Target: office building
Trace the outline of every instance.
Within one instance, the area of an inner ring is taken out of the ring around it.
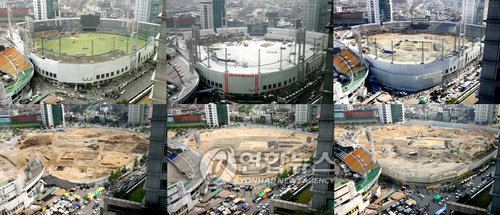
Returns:
[[[57,9],[58,7],[58,0],[33,0],[33,11],[35,19],[36,20],[41,20],[54,19],[54,18],[59,16]]]
[[[387,104],[380,104],[382,105],[378,105],[378,109],[379,119],[381,123],[386,124],[391,124],[393,123],[391,111],[391,105]]]
[[[304,11],[302,19],[302,27],[309,31],[321,32],[325,32],[325,27],[328,22],[328,0],[304,0],[303,4],[304,6]]]
[[[134,104],[129,104],[128,107],[128,124],[135,125],[143,124],[147,119],[147,114],[148,112],[147,107],[146,105]]]
[[[474,116],[474,120],[476,124],[491,124],[495,123],[498,115],[498,106],[496,105],[482,104],[479,104],[475,105],[474,110],[475,115]]]
[[[367,8],[368,22],[371,23],[380,23],[380,17],[379,4],[379,0],[366,0],[367,2]]]
[[[205,118],[208,126],[213,127],[218,127],[223,125],[227,125],[230,123],[229,114],[229,109],[227,104],[215,104],[211,103],[209,104],[205,104]]]
[[[366,0],[367,8],[367,12],[368,22],[371,23],[378,23],[391,21],[393,20],[392,15],[392,0]]]
[[[42,102],[40,103],[41,113],[42,125],[48,128],[51,128],[60,126],[64,127],[65,125],[64,105],[62,104],[45,104]]]
[[[135,5],[135,16],[138,21],[151,22],[155,22],[160,11],[159,10],[161,5],[161,1],[159,0],[136,0]]]
[[[500,68],[500,58],[498,57],[500,54],[500,14],[500,0],[489,0],[488,9],[488,15],[486,21],[486,30],[484,42],[484,50],[482,62],[482,67],[480,81],[478,98],[480,104],[496,104],[500,103],[500,75],[498,75]]]
[[[212,0],[200,0],[200,8],[199,6],[200,14],[200,25],[201,29],[212,29],[214,28],[213,23],[213,7]]]
[[[213,29],[220,28],[226,26],[226,4],[225,0],[200,0],[199,3],[200,23],[201,29]]]
[[[213,0],[213,4],[212,2],[213,8],[213,22],[214,28],[221,28],[226,26],[226,1],[224,0]]]
[[[308,123],[313,121],[315,117],[316,113],[316,106],[312,105],[302,104],[297,104],[295,107],[295,124],[299,125]]]

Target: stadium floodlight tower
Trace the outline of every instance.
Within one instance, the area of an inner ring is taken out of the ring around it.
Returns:
[[[466,1],[464,0],[462,0],[462,10],[461,19],[459,23],[459,47],[458,60],[459,58],[458,64],[458,68],[459,70],[462,69],[461,66],[465,67],[465,65],[462,65],[461,62],[460,58],[463,56],[464,52],[466,37],[466,18],[465,20],[466,13],[466,9],[465,4],[466,6]]]
[[[158,49],[156,66],[154,74],[152,78],[154,84],[151,92],[150,97],[154,104],[168,104],[167,91],[166,93],[167,87],[166,89],[167,77],[167,61],[166,57],[167,53],[167,15],[166,6],[167,0],[163,0],[162,14],[160,14],[161,22],[160,34],[158,40]]]
[[[23,49],[24,55],[29,56],[29,52],[30,53],[34,51],[33,41],[33,37],[34,27],[33,18],[28,16],[25,16],[25,24],[24,28],[21,29],[21,32],[23,32],[24,41],[23,45]],[[10,29],[10,31],[12,30],[14,29]]]
[[[304,67],[305,55],[306,32],[307,31],[303,28],[301,28],[297,31],[296,35],[296,39],[295,37],[296,43],[297,43],[299,48],[298,53],[298,80],[300,81],[304,81],[305,79],[305,74],[304,76],[305,71]]]
[[[130,58],[132,59],[130,63],[130,71],[134,72],[137,68],[138,61],[140,61],[140,59],[136,59],[137,57],[137,43],[139,27],[138,17],[135,18],[129,22],[131,22],[130,29],[130,39],[127,39],[127,43],[129,40],[131,41],[130,46]],[[129,50],[128,43],[127,45],[127,51]],[[114,40],[113,38],[113,42],[114,44]]]

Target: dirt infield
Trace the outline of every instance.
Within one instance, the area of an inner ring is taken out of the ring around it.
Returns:
[[[470,131],[459,128],[438,128],[427,125],[413,125],[409,126],[401,125],[390,125],[382,127],[371,127],[374,143],[374,150],[363,132],[357,135],[355,139],[358,143],[375,152],[377,159],[383,168],[396,173],[404,177],[437,177],[440,175],[450,175],[465,168],[489,154],[496,148],[495,143],[495,133],[481,130]],[[344,129],[336,129],[335,135],[341,135],[348,131]]]
[[[147,151],[148,143],[144,134],[122,130],[103,128],[73,128],[63,132],[29,133],[22,136],[11,154],[10,159],[17,163],[17,168],[22,168],[26,167],[26,158],[32,158],[35,153],[39,154],[41,159],[46,166],[46,173],[61,179],[76,183],[97,181],[108,177],[111,171],[133,162],[139,156]]]

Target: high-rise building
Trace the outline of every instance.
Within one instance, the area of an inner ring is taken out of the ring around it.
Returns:
[[[212,103],[208,104],[205,104],[205,115],[206,121],[208,126],[213,127],[218,127],[223,125],[227,125],[230,123],[229,114],[229,109],[227,104],[217,104]]]
[[[474,120],[476,124],[491,124],[495,123],[498,115],[498,105],[482,104],[479,104],[475,105],[475,111]]]
[[[159,13],[159,9],[161,5],[161,1],[159,0],[136,0],[135,7],[135,16],[138,21],[151,22],[155,22]]]
[[[295,106],[295,124],[303,124],[307,123],[309,114],[309,109],[308,105],[304,104],[299,104]]]
[[[153,110],[151,120],[151,126],[150,143],[148,153],[148,163],[146,171],[146,179],[144,187],[145,193],[145,197],[144,202],[146,207],[151,208],[157,208],[165,211],[167,207],[167,172],[166,168],[167,164],[167,156],[166,152],[167,138],[167,125],[166,121],[167,115],[167,109],[165,105],[156,104],[152,106]]]
[[[390,105],[391,111],[391,116],[393,123],[400,122],[404,122],[405,120],[405,112],[404,105],[402,104],[392,104]]]
[[[45,104],[42,102],[40,103],[41,113],[42,125],[46,127],[51,128],[61,126],[65,126],[64,104]]]
[[[366,0],[367,8],[368,22],[371,23],[378,23],[392,21],[392,0]]]
[[[139,124],[143,124],[146,120],[147,114],[148,112],[147,107],[146,105],[136,104],[129,104],[128,107],[128,124],[136,125]]]
[[[479,14],[478,8],[479,4],[479,0],[465,0],[464,2],[463,11],[464,15],[463,13],[464,19],[466,24],[476,24],[477,20],[476,15]]]
[[[392,0],[379,0],[379,6],[380,18],[381,22],[388,22],[393,20],[393,5]]]
[[[58,0],[33,0],[33,9],[35,20],[41,20],[54,19],[54,18],[59,16],[57,8],[58,6]]]
[[[500,75],[497,74],[500,70],[500,58],[498,57],[500,53],[500,38],[499,34],[500,24],[499,19],[500,21],[500,0],[490,0],[488,6],[488,15],[486,21],[486,30],[484,42],[484,50],[482,62],[482,68],[478,95],[479,103],[484,104],[496,104],[500,103]]]
[[[334,174],[333,153],[334,148],[333,143],[334,139],[333,135],[334,123],[334,104],[324,104],[320,106],[319,128],[317,146],[315,157],[322,162],[315,162],[313,173],[313,177],[317,179],[315,183],[312,184],[311,189],[312,193],[313,193],[311,206],[311,210],[315,211],[319,211],[325,208],[328,210],[333,210],[334,202]]]
[[[315,109],[313,105],[301,104],[297,104],[295,107],[295,124],[299,125],[302,124],[308,123],[314,120],[315,113],[314,109]]]
[[[304,6],[304,11],[302,19],[302,27],[309,31],[321,32],[325,32],[325,27],[328,22],[328,0],[304,0],[303,4]]]
[[[226,25],[226,4],[225,0],[199,0],[200,8],[199,6],[200,17],[200,21],[201,29],[213,29],[220,28]]]
[[[404,105],[402,104],[382,104],[378,105],[378,113],[380,122],[384,124],[390,124],[400,122],[404,122],[405,120],[405,116]]]
[[[367,2],[368,23],[380,23],[380,17],[379,4],[379,0],[366,0]]]
[[[200,0],[199,5],[200,3],[199,11],[200,9],[200,25],[201,29],[214,29],[213,6],[212,0]]]
[[[384,124],[391,124],[393,123],[391,109],[391,105],[387,104],[380,104],[382,105],[378,105],[378,111],[380,122]]]
[[[214,28],[220,28],[226,26],[226,1],[224,0],[213,0],[213,4],[212,2],[213,8],[213,22]]]

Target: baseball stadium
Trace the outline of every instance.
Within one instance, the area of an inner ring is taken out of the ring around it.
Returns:
[[[484,26],[478,25],[463,25],[454,22],[432,21],[425,19],[413,19],[409,21],[387,22],[383,24],[368,24],[355,26],[349,31],[339,37],[338,42],[356,51],[360,58],[366,61],[370,72],[378,83],[392,90],[413,93],[421,91],[438,85],[457,75],[464,68],[469,64],[480,59],[483,52],[483,45],[481,41],[484,36],[485,30]],[[342,60],[334,62],[336,68],[341,67]]]
[[[0,91],[3,90],[4,97],[15,102],[21,99],[23,92],[26,92],[29,87],[29,84],[34,72],[33,70],[33,66],[29,60],[25,58],[21,52],[15,47],[11,46],[7,41],[1,41],[0,48],[0,75],[2,78],[0,81]],[[2,98],[0,95],[0,101]]]
[[[155,38],[159,32],[159,25],[152,23],[103,18],[98,15],[82,15],[81,17],[34,21],[28,18],[25,22],[19,23],[10,30],[10,38],[16,47],[30,53],[26,54],[33,62],[35,71],[44,78],[51,81],[68,84],[73,87],[89,87],[94,85],[108,83],[113,79],[128,73],[138,67],[147,60],[153,58],[155,54]]]
[[[186,53],[200,76],[201,82],[220,95],[227,98],[256,98],[271,94],[275,95],[287,89],[296,83],[309,81],[320,68],[324,64],[323,51],[326,46],[327,35],[321,33],[292,29],[267,28],[265,32],[257,34],[244,27],[226,28],[217,29],[217,34],[212,30],[193,30],[192,37],[180,45],[181,53]]]

